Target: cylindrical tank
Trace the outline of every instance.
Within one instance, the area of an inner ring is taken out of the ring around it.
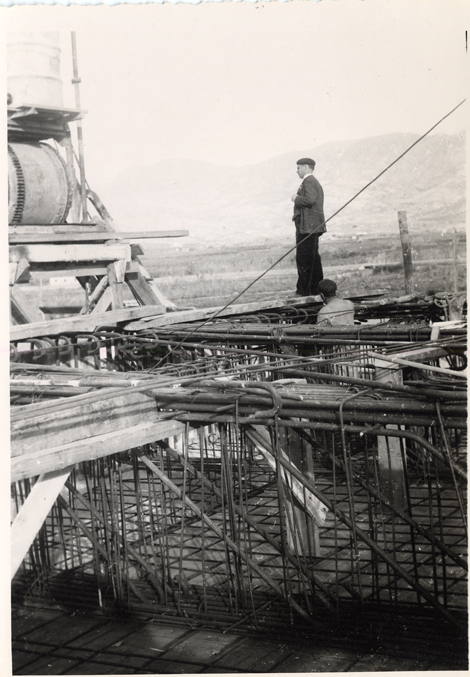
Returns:
[[[26,104],[59,108],[63,106],[62,83],[60,76],[60,62],[59,33],[51,32],[12,32],[8,34],[7,53],[7,91],[9,104],[15,107]]]
[[[61,157],[52,147],[45,143],[10,143],[8,149],[9,223],[14,224],[32,225],[36,224],[41,225],[64,223],[72,201],[72,192],[65,164]]]

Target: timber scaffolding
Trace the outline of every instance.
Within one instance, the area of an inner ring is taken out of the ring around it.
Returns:
[[[416,641],[428,653],[461,649],[466,636],[467,601],[466,564],[466,324],[446,321],[442,305],[429,298],[387,304],[368,300],[357,303],[356,316],[364,323],[349,327],[315,327],[319,303],[272,307],[258,312],[201,322],[177,323],[179,313],[170,314],[172,325],[160,318],[75,332],[17,337],[11,344],[12,410],[12,476],[14,599],[44,597],[109,613],[130,613],[232,632],[254,631],[319,637],[342,646],[380,643],[416,653]]]

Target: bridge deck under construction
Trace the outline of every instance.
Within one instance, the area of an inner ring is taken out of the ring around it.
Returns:
[[[309,660],[295,670],[295,654],[309,645],[322,671],[362,670],[398,655],[399,669],[464,668],[467,606],[466,559],[466,428],[465,329],[461,323],[440,323],[431,304],[413,301],[391,306],[364,303],[357,314],[364,323],[348,328],[319,329],[312,324],[319,306],[287,307],[205,323],[174,324],[170,326],[103,327],[89,334],[67,332],[19,339],[12,344],[12,507],[16,525],[25,525],[39,500],[51,501],[41,527],[18,547],[14,593],[20,621],[29,605],[59,624],[66,609],[76,608],[100,629],[108,616],[130,623],[128,635],[132,637],[135,622],[162,628],[168,621],[176,634],[154,659],[137,653],[121,672],[195,671],[315,671]],[[60,648],[28,631],[17,634],[18,674],[41,674],[41,660],[25,644],[63,661],[63,673],[86,674],[86,660],[116,666],[122,640],[100,644],[98,661],[89,644],[80,645],[87,655]],[[164,661],[178,661],[179,649],[210,632],[224,644],[205,660],[171,668]],[[259,655],[245,670],[234,662],[254,632],[269,644],[275,636],[285,640],[264,665]],[[342,649],[341,660],[321,664],[320,646]],[[62,611],[48,608],[52,599]]]

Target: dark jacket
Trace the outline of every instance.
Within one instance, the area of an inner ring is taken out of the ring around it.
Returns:
[[[316,178],[312,175],[308,175],[302,182],[298,190],[294,205],[294,212],[293,219],[300,233],[315,233],[320,234],[326,232],[325,219],[323,209],[324,196],[322,187]]]

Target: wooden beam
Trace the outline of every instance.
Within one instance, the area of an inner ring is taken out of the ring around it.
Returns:
[[[48,280],[52,277],[74,277],[97,276],[107,275],[107,269],[106,262],[96,264],[88,262],[83,266],[77,267],[77,263],[73,262],[69,264],[62,262],[63,267],[59,269],[53,265],[43,264],[31,264],[31,269],[36,279],[44,279]]]
[[[145,278],[144,278],[139,271],[136,272],[125,273],[125,280],[133,295],[140,305],[151,305],[160,303],[160,300],[154,292],[152,288]]]
[[[145,307],[129,308],[87,315],[68,317],[16,326],[11,328],[10,335],[10,339],[14,341],[71,331],[93,331],[98,327],[102,325],[115,325],[129,322],[147,316],[158,316],[166,312],[163,306],[154,305]]]
[[[185,424],[175,421],[165,420],[140,423],[120,430],[116,430],[84,439],[57,446],[51,446],[40,451],[36,451],[12,458],[11,467],[11,482],[36,476],[38,473],[55,470],[84,461],[91,460],[122,452],[142,445],[182,434],[185,430]]]
[[[107,286],[100,298],[97,302],[94,308],[92,309],[91,314],[98,315],[107,312],[111,308],[113,300],[113,296],[111,288]]]
[[[135,265],[137,262],[137,267],[136,269],[148,284],[152,292],[157,298],[159,303],[172,310],[177,310],[177,305],[167,298],[167,297],[160,289],[153,278],[140,261],[131,262],[128,267]],[[128,268],[129,272],[134,272],[129,268]]]
[[[10,262],[19,261],[22,257],[26,258],[28,262],[39,263],[62,262],[97,261],[111,261],[120,259],[124,259],[130,262],[130,245],[121,243],[119,244],[80,244],[58,245],[34,244],[36,245],[18,245],[10,247]]]
[[[47,232],[21,232],[18,227],[14,232],[9,231],[9,240],[10,244],[31,244],[52,243],[71,244],[81,242],[104,242],[110,240],[133,240],[184,237],[189,236],[189,231],[185,230],[141,231],[113,231],[96,231],[74,232],[72,228],[68,229],[73,232]]]
[[[64,485],[71,471],[73,466],[69,465],[60,470],[49,472],[40,476],[15,518],[11,526],[11,577],[13,578],[16,573],[52,507],[57,497]]]
[[[122,431],[126,428],[145,422],[156,420],[158,416],[155,398],[151,392],[137,391],[133,388],[128,388],[123,394],[82,402],[79,395],[69,398],[66,406],[44,412],[34,404],[27,405],[26,416],[11,422],[11,457],[23,456],[32,451],[41,451],[58,445],[62,446],[100,434],[116,431]]]
[[[126,329],[137,330],[165,326],[184,322],[207,319],[212,317],[216,312],[221,311],[216,317],[222,317],[253,312],[265,309],[284,307],[285,303],[285,299],[278,298],[270,301],[262,301],[230,305],[226,309],[222,306],[202,309],[179,311],[168,313],[161,317],[155,317],[137,321],[133,321],[126,325]]]
[[[113,311],[124,307],[123,288],[126,264],[125,260],[119,260],[108,265],[108,281],[112,294],[112,305]]]

